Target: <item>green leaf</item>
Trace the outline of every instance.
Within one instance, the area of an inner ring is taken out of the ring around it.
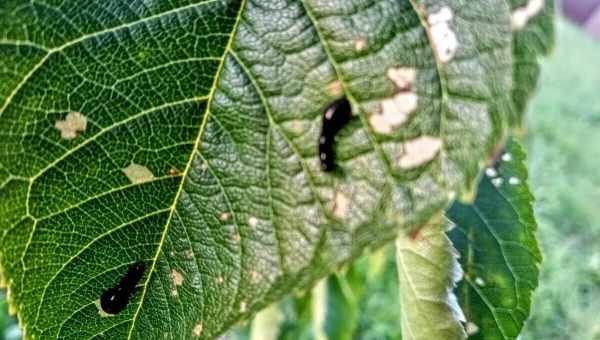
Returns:
[[[304,288],[358,256],[365,247],[375,247],[393,239],[399,228],[411,229],[441,212],[455,192],[471,185],[487,152],[504,133],[510,101],[511,43],[509,6],[503,0],[443,1],[348,0],[330,1],[160,0],[133,2],[124,0],[0,1],[0,262],[14,308],[28,338],[213,338],[295,288]],[[323,108],[343,94],[349,98],[357,116],[337,138],[339,172],[332,174],[320,172],[317,148]],[[147,270],[123,313],[108,317],[98,309],[99,296],[120,281],[132,263],[144,261]],[[381,134],[381,110],[397,114],[393,99],[411,99],[419,98],[410,119]],[[457,38],[440,41],[440,32]]]
[[[359,313],[356,296],[350,287],[345,277],[341,275],[330,275],[322,284],[323,293],[319,297],[324,301],[317,302],[313,297],[313,304],[321,305],[324,309],[323,314],[323,320],[315,326],[319,328],[314,334],[322,334],[324,339],[335,340],[352,340],[355,331],[358,325],[358,317]]]
[[[535,235],[536,225],[533,210],[533,198],[527,186],[527,171],[524,164],[525,155],[520,145],[514,140],[509,140],[505,152],[499,160],[499,168],[488,168],[479,185],[479,191],[475,201],[471,206],[456,202],[449,210],[447,215],[457,226],[450,234],[452,241],[461,254],[460,260],[466,276],[455,290],[467,318],[467,329],[471,334],[470,339],[516,339],[529,315],[532,293],[538,284],[539,268],[541,255]]]
[[[548,54],[554,45],[554,1],[546,0],[510,0],[513,22],[513,85],[512,94],[514,110],[514,116],[510,118],[512,126],[521,126],[528,103],[537,85],[540,72],[538,60],[540,56]],[[525,25],[521,27],[522,19],[526,18]]]
[[[249,340],[275,340],[279,339],[281,325],[284,320],[284,316],[278,304],[272,304],[272,305],[264,309],[256,315],[251,324],[251,332]]]
[[[462,276],[462,270],[457,260],[456,251],[445,233],[446,221],[440,219],[423,227],[413,234],[400,233],[396,242],[400,297],[402,309],[401,314],[402,334],[404,340],[446,339],[447,340],[466,339],[466,334],[462,324],[464,317],[453,292],[455,284]]]
[[[589,302],[600,301],[600,253],[597,248],[600,243],[600,189],[600,158],[592,156],[599,152],[595,141],[600,140],[600,98],[597,93],[600,86],[600,68],[595,66],[600,58],[600,44],[580,28],[564,18],[557,21],[557,47],[552,56],[543,62],[539,93],[532,102],[530,111],[527,117],[528,129],[527,141],[530,184],[536,198],[535,209],[544,261],[540,276],[540,284],[535,293],[532,313],[522,333],[522,339],[600,339],[597,305]]]

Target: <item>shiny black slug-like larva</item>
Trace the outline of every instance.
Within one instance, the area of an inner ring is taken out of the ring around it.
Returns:
[[[145,269],[145,263],[139,262],[131,266],[126,274],[119,282],[116,286],[105,291],[100,298],[100,305],[103,311],[109,314],[116,314],[124,310],[128,303],[131,296],[135,290],[135,288],[143,276]]]
[[[350,102],[345,98],[341,98],[330,104],[324,112],[323,119],[322,129],[319,141],[319,155],[321,163],[321,167],[323,171],[328,172],[334,171],[336,167],[335,158],[335,138],[337,134],[352,118],[352,110]]]

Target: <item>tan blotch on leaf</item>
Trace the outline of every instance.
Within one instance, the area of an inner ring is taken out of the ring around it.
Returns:
[[[343,86],[341,81],[340,80],[336,80],[328,85],[327,87],[327,91],[330,96],[334,97],[338,97],[342,95],[343,93]]]
[[[138,164],[132,163],[127,167],[122,170],[124,173],[132,183],[137,184],[147,182],[152,180],[155,178],[152,172],[146,167]]]
[[[86,130],[87,124],[87,119],[82,113],[78,112],[69,112],[64,120],[59,120],[55,122],[55,128],[60,131],[62,139],[72,140],[78,136],[78,132],[82,132]]]
[[[409,119],[411,114],[418,108],[418,97],[411,89],[416,79],[416,71],[414,68],[402,67],[393,67],[388,69],[386,75],[392,81],[399,92],[392,97],[381,101],[381,112],[373,114],[369,117],[369,122],[374,131],[381,134],[388,134],[405,123]]]
[[[230,214],[226,212],[224,212],[219,215],[220,222],[221,221],[226,221],[230,218]]]
[[[417,73],[415,68],[405,67],[399,67],[393,68],[388,69],[387,73],[387,77],[394,82],[397,88],[401,90],[405,90],[410,89],[416,80]]]
[[[253,216],[248,219],[248,225],[253,229],[255,229],[257,227],[258,223],[258,219],[255,217]]]
[[[512,13],[511,19],[511,23],[513,31],[518,31],[524,29],[530,19],[538,14],[544,7],[544,0],[529,0],[526,6],[518,8]]]
[[[350,200],[346,195],[346,194],[339,190],[335,193],[335,197],[333,205],[333,216],[339,219],[344,219],[347,215],[349,210],[350,204]]]
[[[423,136],[409,141],[403,144],[403,155],[399,158],[398,163],[399,166],[404,169],[411,169],[422,165],[432,160],[438,153],[441,149],[443,144],[440,138],[428,136]]]
[[[377,114],[372,114],[369,119],[370,124],[375,132],[383,134],[388,134],[406,122],[410,116],[418,107],[418,98],[416,94],[412,92],[400,92],[392,98],[386,99],[381,102],[381,113]]]
[[[354,43],[354,47],[357,52],[359,52],[363,51],[368,47],[368,43],[367,39],[363,37],[358,37],[360,38],[355,39]]]
[[[451,28],[449,24],[453,18],[452,10],[448,7],[443,7],[437,12],[432,14],[428,17],[429,31],[433,46],[438,59],[441,63],[446,63],[453,59],[459,46],[458,39],[455,33]]]
[[[173,282],[176,286],[180,286],[183,284],[184,278],[182,274],[177,271],[178,270],[173,269],[171,272],[171,277],[173,281]]]
[[[194,336],[198,337],[201,336],[201,335],[203,331],[203,324],[201,323],[199,323],[194,327],[193,332]]]

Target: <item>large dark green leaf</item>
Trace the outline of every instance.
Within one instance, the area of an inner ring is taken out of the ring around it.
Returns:
[[[95,1],[79,0],[1,1],[0,7],[0,262],[13,305],[28,338],[211,338],[292,289],[306,286],[357,256],[367,246],[376,246],[394,238],[398,229],[419,225],[444,209],[454,192],[472,183],[482,158],[505,131],[512,63],[509,7],[504,0],[444,1],[349,0],[206,0]],[[338,137],[339,172],[332,174],[321,173],[316,150],[323,107],[342,94],[350,99],[357,118]],[[145,261],[147,270],[126,310],[109,318],[97,308],[101,293],[116,284],[134,262]],[[396,119],[392,127],[381,122],[389,115]]]
[[[533,198],[527,186],[527,172],[524,164],[525,154],[518,143],[510,140],[506,148],[506,152],[499,158],[498,168],[489,168],[480,183],[477,198],[471,206],[456,202],[446,214],[457,226],[449,235],[461,255],[460,261],[465,271],[465,277],[456,289],[459,300],[467,319],[467,328],[471,339],[516,339],[529,315],[532,293],[538,284],[539,268],[541,257],[535,233],[536,225],[533,213]]]

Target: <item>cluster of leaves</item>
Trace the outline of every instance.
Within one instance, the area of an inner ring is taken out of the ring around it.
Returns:
[[[457,289],[465,314],[453,299],[452,285],[463,277],[441,215],[456,195],[473,197],[481,164],[517,123],[537,77],[537,58],[551,42],[552,4],[535,1],[473,0],[468,4],[455,0],[286,1],[210,0],[157,1],[141,4],[124,1],[39,0],[25,3],[10,1],[0,3],[0,266],[10,302],[28,338],[213,338],[291,291],[310,288],[316,281],[353,261],[367,248],[376,248],[397,238],[397,256],[404,338],[463,338],[469,333],[485,336],[494,330],[506,338],[516,337],[528,312],[530,295],[536,284],[537,252],[521,150],[513,141],[507,146],[512,159],[494,168],[494,179],[484,177],[473,205],[456,205],[447,213],[460,226],[449,236],[458,246],[466,278]],[[325,280],[306,298],[294,300],[291,307],[302,321],[311,323],[314,337],[349,338],[361,328],[356,307],[367,292],[358,282],[371,271],[352,270]],[[344,95],[352,105],[356,117],[337,138],[339,172],[322,173],[316,152],[323,106]],[[143,262],[147,270],[124,311],[111,316],[98,303],[102,293],[116,284],[132,264]],[[419,99],[408,113],[395,106],[390,114],[411,116],[385,130],[372,123],[392,105],[407,105],[406,97]],[[279,313],[271,308],[258,318],[250,334],[266,340]],[[516,11],[527,16],[526,25],[515,28],[510,19]],[[501,260],[503,264],[485,273],[480,269]]]

